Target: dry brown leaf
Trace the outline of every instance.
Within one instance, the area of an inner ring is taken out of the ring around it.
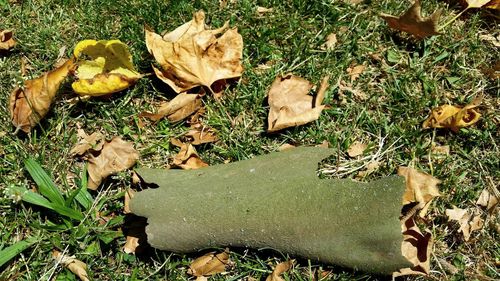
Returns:
[[[337,35],[334,33],[332,33],[327,36],[326,41],[323,45],[323,49],[330,50],[334,48],[338,41],[337,40]]]
[[[431,152],[432,154],[441,155],[449,155],[450,153],[450,147],[451,146],[447,145],[442,146],[433,144],[431,147]]]
[[[162,36],[153,32],[149,28],[145,29],[147,49],[161,66],[162,70],[154,68],[156,75],[178,93],[186,91],[199,86],[204,86],[212,91],[212,86],[215,82],[240,77],[243,71],[242,61],[243,39],[236,29],[228,29],[228,23],[219,29],[211,30],[205,29],[205,15],[203,11],[198,11],[194,15],[192,20],[180,26],[173,31]]]
[[[171,143],[181,148],[178,154],[174,156],[173,161],[173,166],[181,168],[187,170],[203,168],[208,166],[208,164],[201,160],[195,149],[193,145],[189,144],[183,143],[175,139],[171,139]]]
[[[283,76],[278,76],[272,84],[268,94],[268,100],[270,108],[268,119],[268,132],[274,132],[289,127],[302,125],[318,119],[320,114],[325,106],[321,104],[324,98],[324,95],[328,87],[328,83],[329,77],[323,77],[320,88],[315,96],[308,95],[313,86],[310,82],[300,77],[290,74]]]
[[[470,236],[473,231],[481,229],[483,225],[483,221],[479,215],[472,217],[468,210],[464,209],[457,208],[456,206],[453,206],[453,209],[447,209],[446,212],[449,221],[456,221],[460,224],[459,232],[463,232],[464,240],[467,241],[470,239]]]
[[[465,106],[442,105],[432,110],[430,116],[426,119],[422,125],[424,129],[431,128],[448,128],[455,132],[458,132],[460,128],[467,127],[472,125],[478,121],[481,115],[474,109],[479,106],[483,98],[479,97],[474,99],[471,103]]]
[[[490,2],[492,1],[490,0],[463,0],[465,1],[467,5],[467,9],[472,8],[480,8],[484,6]]]
[[[182,93],[176,96],[175,98],[168,102],[162,104],[159,108],[156,114],[148,112],[144,112],[140,114],[140,117],[145,117],[150,119],[154,121],[157,121],[166,116],[170,122],[177,122],[182,120],[194,113],[201,108],[202,104],[201,99],[198,94]]]
[[[278,147],[277,151],[281,151],[279,152],[291,149],[296,148],[296,146],[291,144],[286,143],[284,144],[283,144],[279,147]]]
[[[402,231],[404,239],[401,247],[402,249],[402,254],[408,261],[412,263],[412,267],[400,269],[399,271],[393,273],[393,278],[406,275],[428,275],[430,271],[430,255],[432,248],[432,236],[430,232],[423,234],[415,223],[413,218],[410,217],[401,221]]]
[[[352,84],[363,72],[366,68],[366,66],[364,65],[357,65],[353,67],[349,67],[347,70],[347,72],[350,76],[351,82]]]
[[[56,250],[53,250],[52,255],[53,259],[55,259],[57,263],[59,263],[65,266],[66,267],[83,281],[89,281],[88,275],[86,269],[87,271],[87,265],[73,256],[68,256]]]
[[[124,196],[124,205],[123,212],[124,214],[128,214],[131,213],[130,206],[130,200],[134,197],[135,191],[131,188],[127,188],[127,189]],[[136,176],[136,177],[138,176],[134,173]]]
[[[398,167],[398,175],[405,177],[406,185],[406,189],[402,200],[403,206],[414,202],[418,203],[418,209],[420,209],[419,213],[420,217],[424,217],[434,197],[440,196],[439,189],[438,191],[437,185],[441,183],[441,180],[437,179],[430,175],[419,171],[415,169],[407,167]]]
[[[412,7],[399,17],[397,17],[392,15],[384,14],[379,15],[388,23],[389,27],[412,34],[414,36],[418,39],[422,39],[433,35],[437,35],[441,34],[438,32],[437,25],[439,18],[441,14],[441,10],[436,11],[430,16],[424,19],[421,14],[421,9],[420,0],[416,0]]]
[[[330,145],[329,141],[325,140],[323,141],[319,144],[315,145],[315,147],[328,148],[330,147]]]
[[[77,144],[71,149],[70,154],[74,156],[76,155],[80,156],[85,154],[89,150],[99,151],[101,150],[105,140],[104,136],[99,132],[95,132],[88,136],[83,129],[78,129],[77,133],[79,140]]]
[[[359,172],[356,177],[362,179],[376,171],[380,166],[381,163],[380,162],[375,160],[368,163],[365,170]]]
[[[35,126],[39,123],[39,122],[48,112],[58,90],[63,81],[74,67],[74,60],[70,59],[60,67],[46,73],[40,77],[32,80],[25,81],[23,89],[19,88],[15,88],[10,95],[9,106],[12,124],[17,128],[22,130],[27,133]]]
[[[139,239],[138,237],[130,236],[126,236],[126,241],[123,247],[123,251],[128,254],[134,254],[136,251],[137,247],[139,247]]]
[[[207,276],[216,274],[224,272],[227,264],[229,263],[229,252],[227,248],[225,251],[218,254],[216,254],[213,252],[206,254],[194,260],[189,267],[188,274],[199,277],[202,276]]]
[[[271,274],[266,278],[266,281],[284,281],[284,280],[280,275],[288,271],[293,267],[295,260],[290,260],[288,261],[279,263],[275,268]]]
[[[481,193],[477,201],[476,200],[476,204],[485,208],[489,211],[491,210],[498,205],[499,201],[499,198],[498,198],[493,194],[490,193],[486,187]]]
[[[355,157],[363,154],[367,147],[367,145],[361,142],[357,141],[353,143],[352,143],[348,149],[347,152],[350,157]]]
[[[193,145],[199,145],[201,144],[214,142],[218,140],[215,130],[209,127],[205,126],[200,123],[196,123],[191,126],[191,128],[185,135],[189,140],[189,142]]]
[[[0,52],[3,51],[8,51],[13,48],[16,44],[16,42],[13,38],[13,32],[10,30],[1,30],[0,28]]]
[[[88,186],[89,189],[96,190],[103,180],[108,176],[127,169],[133,166],[139,158],[139,153],[134,148],[132,143],[123,140],[119,137],[115,137],[109,142],[105,142],[101,151],[99,151],[97,157],[89,153],[88,168],[88,175],[89,173]]]

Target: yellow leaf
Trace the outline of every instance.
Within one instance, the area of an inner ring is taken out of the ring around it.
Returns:
[[[190,265],[188,270],[188,274],[199,277],[202,276],[207,276],[217,274],[225,271],[226,266],[229,262],[229,252],[227,249],[223,252],[216,255],[215,256],[215,252],[212,252],[197,258]]]
[[[10,30],[1,30],[0,28],[0,52],[3,51],[8,51],[13,48],[16,44],[16,42],[13,38],[13,32]]]
[[[465,0],[467,3],[467,8],[480,8],[489,3],[492,0]]]
[[[289,127],[302,125],[318,119],[321,112],[325,106],[321,104],[323,100],[328,84],[329,77],[323,77],[320,88],[315,97],[308,95],[313,86],[310,82],[300,77],[290,74],[283,76],[278,76],[272,84],[268,94],[268,100],[270,108],[268,119],[268,132],[275,132]]]
[[[447,209],[446,214],[448,217],[449,221],[456,221],[460,224],[459,232],[463,232],[464,240],[467,241],[470,239],[470,236],[473,231],[481,229],[483,225],[483,221],[479,215],[472,217],[468,210],[460,209],[453,205],[453,209]]]
[[[438,35],[440,34],[437,29],[437,25],[441,12],[440,10],[436,11],[430,16],[424,19],[421,14],[421,9],[420,0],[416,0],[412,7],[408,10],[402,15],[398,17],[392,15],[384,14],[380,15],[388,24],[391,28],[406,32],[413,35],[418,39],[422,39],[434,35]]]
[[[278,264],[273,271],[266,279],[266,281],[284,281],[284,280],[280,275],[288,271],[292,268],[295,261],[296,260],[288,260],[290,261],[283,262]]]
[[[73,256],[68,256],[56,250],[54,250],[52,254],[53,258],[59,263],[63,265],[80,278],[80,280],[85,281],[89,281],[88,275],[86,269],[87,271],[87,265]]]
[[[10,96],[9,105],[11,120],[14,126],[22,130],[27,133],[47,114],[58,90],[61,84],[67,76],[74,66],[74,59],[69,59],[61,66],[35,79],[25,81],[23,89],[19,88],[14,89]]]
[[[205,29],[205,15],[203,11],[198,11],[194,15],[192,20],[182,25],[173,31],[162,36],[153,32],[149,28],[145,28],[146,45],[148,50],[161,66],[161,70],[154,67],[155,74],[178,94],[199,86],[204,86],[213,92],[212,85],[218,81],[223,82],[228,79],[240,77],[243,71],[242,61],[243,39],[236,29],[230,29],[225,31],[228,27],[228,23],[219,29],[211,30]]]
[[[429,117],[424,121],[423,125],[422,125],[424,129],[429,128],[448,128],[456,132],[461,128],[470,126],[477,122],[481,116],[475,109],[481,102],[481,98],[476,98],[469,104],[463,107],[451,105],[443,105],[433,109]]]
[[[80,95],[101,96],[121,91],[133,85],[138,79],[142,77],[134,68],[131,55],[128,50],[127,46],[119,40],[103,40],[99,41],[93,40],[83,40],[76,45],[74,51],[74,55],[78,60],[76,74],[77,79],[72,85],[73,90]],[[90,58],[87,61],[86,57]]]
[[[418,203],[420,205],[419,209],[421,209],[420,214],[421,217],[425,216],[428,209],[433,198],[441,195],[440,194],[437,185],[441,183],[441,181],[425,173],[416,170],[412,168],[404,167],[399,167],[398,171],[398,175],[405,177],[406,185],[406,189],[402,201],[403,205],[405,205],[414,202]]]

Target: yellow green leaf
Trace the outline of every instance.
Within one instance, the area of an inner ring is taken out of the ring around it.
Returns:
[[[77,94],[82,95],[99,96],[113,93],[121,91],[133,85],[138,79],[142,77],[135,69],[132,62],[132,58],[126,45],[118,40],[83,40],[76,45],[74,51],[74,55],[78,60],[76,74],[77,79],[72,85],[73,89]]]

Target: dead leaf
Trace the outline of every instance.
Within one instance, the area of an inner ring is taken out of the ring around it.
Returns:
[[[168,102],[162,104],[159,108],[156,114],[148,112],[144,112],[140,114],[140,117],[145,117],[150,119],[154,121],[157,121],[166,116],[169,121],[173,122],[177,122],[182,120],[194,113],[201,108],[202,104],[201,99],[198,94],[182,93],[176,96],[175,98]]]
[[[280,276],[284,273],[290,270],[293,266],[295,262],[295,260],[290,260],[288,261],[279,263],[275,268],[271,274],[266,278],[266,281],[284,281],[284,279]]]
[[[201,144],[214,142],[218,140],[218,138],[215,131],[211,128],[203,125],[201,123],[197,123],[192,125],[191,128],[185,135],[189,140],[189,142],[193,145],[199,145]]]
[[[477,201],[476,200],[476,204],[482,207],[486,208],[487,211],[489,211],[493,209],[494,207],[498,205],[499,201],[499,200],[495,195],[490,193],[486,187],[481,193]]]
[[[1,30],[0,28],[0,52],[3,51],[8,51],[13,48],[16,44],[16,42],[13,38],[13,32],[10,30]]]
[[[291,144],[285,143],[278,147],[277,151],[281,151],[279,152],[291,149],[296,148],[296,146]]]
[[[204,86],[212,91],[212,85],[216,82],[221,83],[228,79],[240,77],[243,71],[242,62],[243,39],[236,29],[230,29],[225,31],[228,27],[228,23],[219,29],[211,30],[205,29],[205,15],[203,11],[198,11],[194,15],[192,20],[180,26],[173,31],[162,36],[153,32],[146,27],[145,29],[147,49],[161,66],[162,70],[153,67],[157,77],[167,84],[178,94],[199,86]]]
[[[123,212],[124,214],[128,214],[131,213],[130,206],[130,200],[134,197],[135,191],[131,188],[127,188],[127,189],[124,196],[124,205]],[[135,176],[138,177],[137,174],[134,173]]]
[[[337,42],[337,37],[335,33],[331,33],[327,36],[326,41],[323,45],[323,49],[330,50],[332,50],[334,48],[338,41]]]
[[[426,119],[422,125],[424,129],[431,128],[448,128],[455,132],[458,132],[460,128],[467,127],[472,125],[478,121],[481,116],[481,114],[474,109],[479,106],[483,98],[479,97],[474,99],[471,103],[465,106],[442,105],[432,110],[430,116]]]
[[[439,18],[441,14],[441,10],[437,10],[430,16],[424,19],[421,14],[421,9],[420,0],[416,0],[412,7],[399,17],[394,16],[386,14],[379,15],[388,23],[389,27],[412,34],[414,36],[418,39],[422,39],[434,35],[438,35],[442,33],[438,32],[437,25]]]
[[[66,267],[83,281],[89,281],[88,275],[86,269],[87,271],[87,265],[81,261],[75,258],[75,256],[68,256],[56,250],[53,250],[52,255],[56,262],[61,264],[65,266]]]
[[[349,67],[347,70],[347,72],[350,76],[351,82],[352,84],[363,72],[366,68],[366,66],[364,65],[357,65],[353,67]]]
[[[472,8],[480,8],[484,6],[490,2],[492,1],[490,0],[464,0],[467,4],[467,9]]]
[[[175,139],[171,139],[171,143],[181,148],[178,154],[174,156],[173,162],[173,166],[179,167],[186,170],[197,169],[209,166],[202,160],[201,160],[195,149],[193,145],[189,144],[183,143]]]
[[[273,8],[269,8],[258,6],[256,9],[256,11],[257,15],[261,17],[268,13],[269,13],[273,12]]]
[[[128,254],[134,254],[136,251],[137,247],[139,247],[139,239],[138,237],[130,236],[126,236],[126,241],[123,247],[123,251]]]
[[[365,178],[367,176],[379,169],[381,163],[380,162],[375,160],[368,163],[365,170],[359,172],[356,177],[359,179]]]
[[[104,142],[102,150],[95,156],[89,153],[88,170],[89,177],[88,180],[88,189],[96,190],[103,180],[108,176],[127,169],[133,166],[139,158],[139,153],[134,148],[132,143],[123,140],[119,137],[115,137],[109,142]]]
[[[430,256],[433,242],[431,233],[427,231],[424,235],[415,223],[413,218],[410,217],[401,221],[402,231],[404,239],[401,246],[402,254],[408,261],[412,263],[412,267],[400,269],[399,271],[393,273],[393,278],[406,275],[428,275],[430,271]]]
[[[58,90],[62,82],[67,76],[74,66],[74,60],[72,59],[66,61],[62,66],[44,74],[42,76],[32,80],[25,81],[23,89],[19,88],[15,88],[10,95],[9,106],[11,118],[11,121],[15,127],[22,130],[27,133],[40,122],[40,121],[48,112]]]
[[[199,277],[202,276],[208,276],[224,272],[226,267],[229,263],[229,252],[227,248],[225,251],[215,255],[215,252],[208,253],[194,260],[189,267],[188,274]]]
[[[438,191],[437,185],[441,183],[441,180],[437,179],[430,175],[419,171],[415,169],[407,167],[398,167],[398,175],[405,177],[406,185],[406,189],[402,199],[403,206],[410,203],[415,202],[419,204],[420,214],[419,212],[420,217],[424,217],[434,197],[440,196],[439,189]]]
[[[451,146],[447,145],[442,146],[433,144],[431,147],[431,153],[437,155],[449,155],[450,153],[450,147]]]
[[[77,129],[77,133],[79,140],[77,144],[71,149],[70,154],[74,156],[76,155],[80,156],[84,155],[87,151],[91,150],[99,151],[101,150],[105,140],[104,136],[99,132],[95,132],[90,135],[91,136],[87,135],[83,129]]]
[[[330,145],[329,141],[325,140],[323,141],[319,144],[315,145],[315,147],[329,148],[330,146]]]
[[[270,108],[268,119],[268,132],[274,132],[289,127],[302,125],[318,119],[320,114],[325,106],[321,104],[324,98],[324,95],[328,87],[329,76],[323,78],[320,88],[315,96],[308,95],[313,86],[310,82],[300,77],[290,74],[283,76],[278,76],[272,84],[268,94],[268,100]]]
[[[136,83],[137,80],[143,76],[135,70],[132,61],[132,57],[128,50],[128,46],[118,40],[83,40],[76,45],[74,51],[74,56],[78,59],[77,63],[76,76],[77,80],[72,83],[72,87],[75,92],[80,95],[101,96],[121,91]]]
[[[481,229],[483,225],[483,221],[479,215],[472,217],[468,210],[464,209],[457,208],[456,206],[453,206],[453,209],[447,209],[446,212],[449,221],[456,221],[460,224],[459,232],[463,232],[464,240],[467,241],[470,239],[470,236],[473,231]]]
[[[367,147],[367,145],[361,142],[357,141],[353,143],[352,143],[350,147],[348,148],[347,152],[350,157],[355,157],[363,154]]]
[[[479,38],[484,41],[488,41],[494,46],[498,48],[499,46],[500,48],[500,35],[497,35],[496,37],[490,34],[482,34],[484,35],[480,35]]]

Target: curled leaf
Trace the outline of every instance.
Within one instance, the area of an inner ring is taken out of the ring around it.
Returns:
[[[13,48],[16,44],[16,42],[13,38],[13,32],[10,30],[0,30],[0,52],[3,51],[8,51]]]
[[[406,182],[406,188],[405,192],[403,196],[403,205],[406,205],[415,202],[419,204],[420,214],[421,217],[425,216],[433,198],[441,195],[440,194],[437,185],[441,183],[441,181],[428,174],[419,171],[412,168],[404,167],[399,167],[398,171],[398,175],[403,176]]]
[[[268,132],[274,132],[289,127],[302,125],[318,119],[321,112],[325,106],[321,104],[324,98],[324,95],[328,86],[328,77],[323,78],[320,88],[315,96],[308,95],[313,86],[309,81],[300,77],[290,74],[283,76],[278,76],[272,84],[268,94],[268,100],[270,108],[268,119]]]
[[[189,267],[188,274],[199,277],[202,276],[207,276],[217,274],[225,271],[226,266],[229,262],[229,251],[226,249],[224,252],[217,254],[214,252],[209,253],[198,258],[193,261]]]
[[[168,102],[162,104],[159,108],[156,114],[148,112],[144,112],[139,116],[148,118],[154,121],[159,120],[165,116],[167,116],[168,120],[172,122],[177,122],[182,120],[189,116],[201,108],[202,104],[201,100],[198,94],[180,93],[175,98]]]
[[[160,65],[162,69],[153,68],[157,76],[175,91],[180,93],[202,85],[210,89],[215,82],[240,77],[243,71],[241,62],[242,58],[243,41],[241,36],[235,28],[225,31],[228,27],[228,23],[218,29],[213,30],[205,29],[205,15],[203,11],[198,11],[194,15],[192,20],[180,26],[173,31],[162,36],[153,32],[149,28],[145,27],[146,47]]]
[[[39,123],[42,118],[47,114],[59,88],[64,79],[65,79],[74,66],[74,59],[69,59],[61,66],[35,79],[25,81],[23,88],[15,88],[10,95],[9,106],[11,118],[13,125],[27,133],[35,126]]]
[[[284,273],[288,271],[292,268],[295,261],[296,260],[290,260],[288,261],[279,263],[275,268],[271,274],[266,278],[266,281],[284,281],[284,279],[280,276]]]
[[[414,36],[418,39],[422,39],[433,35],[437,35],[441,34],[438,32],[437,25],[441,12],[440,10],[436,11],[430,16],[424,19],[421,14],[421,9],[420,0],[416,0],[409,10],[408,10],[402,15],[398,17],[392,15],[386,14],[382,14],[380,15],[388,24],[391,28],[406,32]]]
[[[78,60],[76,74],[77,79],[72,85],[73,90],[80,95],[101,96],[121,91],[133,85],[141,76],[134,68],[131,55],[128,50],[127,46],[119,40],[103,40],[99,41],[93,40],[83,40],[76,45],[74,51],[74,55]]]
[[[203,161],[199,156],[196,150],[192,144],[181,143],[181,142],[175,139],[172,139],[171,142],[175,145],[181,148],[178,154],[174,156],[173,163],[174,166],[179,167],[185,170],[189,170],[203,168],[209,165]]]
[[[133,144],[125,141],[119,137],[115,137],[110,141],[104,143],[102,149],[97,156],[89,154],[88,169],[89,176],[88,183],[88,189],[96,190],[102,181],[108,176],[127,169],[133,166],[139,158],[139,153],[134,149]]]
[[[63,265],[80,278],[80,280],[85,281],[89,281],[88,275],[87,272],[87,265],[83,262],[77,259],[73,256],[68,256],[56,250],[55,249],[52,253],[53,259],[54,259],[59,263]]]
[[[433,109],[429,117],[424,121],[423,125],[422,125],[424,129],[431,128],[448,128],[455,132],[458,132],[460,128],[467,127],[472,125],[478,121],[481,116],[475,109],[481,102],[481,98],[476,98],[469,104],[463,107],[451,105],[443,105]]]
[[[199,145],[201,144],[214,142],[218,140],[216,133],[212,128],[205,126],[201,123],[197,123],[192,125],[190,130],[185,134],[185,137],[189,138],[191,144],[194,145]]]
[[[481,193],[477,201],[476,200],[476,204],[485,208],[489,211],[491,210],[491,211],[497,206],[499,202],[499,198],[494,194],[496,193],[490,193],[486,187]]]

